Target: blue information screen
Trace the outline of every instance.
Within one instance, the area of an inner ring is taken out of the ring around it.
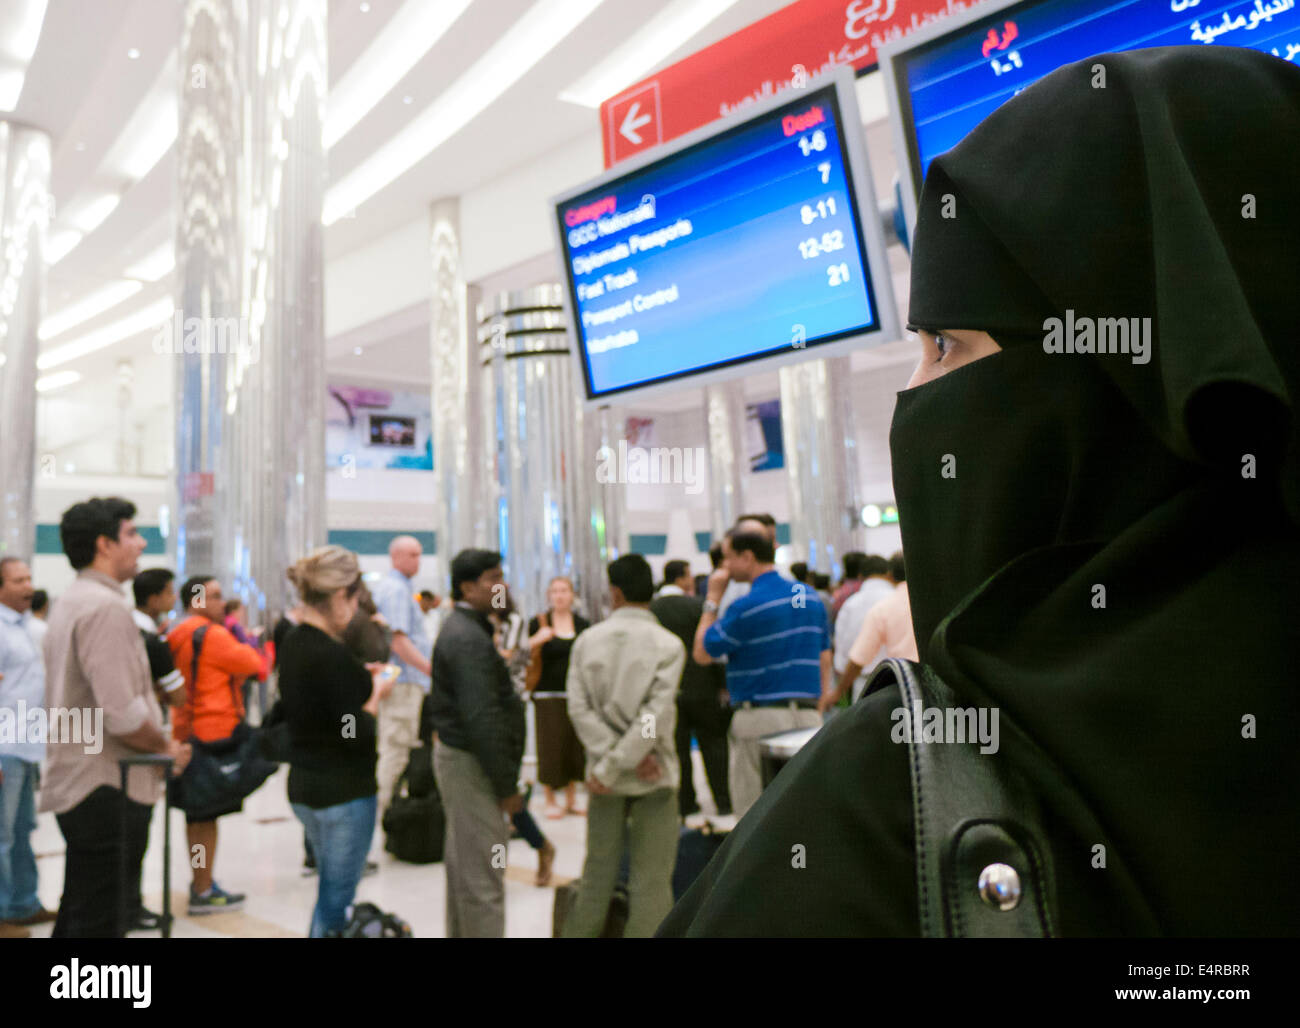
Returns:
[[[796,100],[557,205],[569,289],[585,370],[588,396],[592,399],[803,347],[810,347],[880,328],[834,87],[804,93]]]
[[[1205,0],[1025,0],[898,56],[899,95],[910,109],[912,166],[917,173],[917,190],[933,158],[951,148],[1004,101],[1060,66],[1102,53],[1184,44],[1229,45],[1261,50],[1300,64],[1300,11],[1295,0],[1240,0],[1232,4]]]

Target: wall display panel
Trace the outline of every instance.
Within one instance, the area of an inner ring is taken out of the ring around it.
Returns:
[[[555,217],[566,278],[568,315],[590,403],[690,380],[694,384],[744,374],[756,361],[775,364],[846,352],[856,346],[894,340],[899,332],[850,71],[843,68],[790,98],[748,109],[743,117],[725,119],[556,198]]]
[[[1173,45],[1230,45],[1261,50],[1300,64],[1300,8],[1295,0],[1253,0],[1230,3],[1199,0],[991,0],[882,47],[880,59],[902,172],[904,202],[909,228],[915,224],[915,204],[930,161],[953,146],[1002,103],[1057,68],[1099,54]]]

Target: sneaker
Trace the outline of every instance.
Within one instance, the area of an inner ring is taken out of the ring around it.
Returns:
[[[160,929],[162,922],[162,916],[143,907],[137,909],[130,931],[151,931]]]
[[[198,894],[191,889],[188,912],[190,916],[199,916],[219,912],[226,912],[240,909],[245,898],[245,894],[228,894],[214,882],[211,888],[205,894]]]
[[[20,925],[5,921],[0,921],[0,939],[7,939],[29,938],[31,934],[30,930]]]

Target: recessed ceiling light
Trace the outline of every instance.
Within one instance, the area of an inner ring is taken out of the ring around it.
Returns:
[[[353,354],[360,357],[363,353],[363,349],[360,345],[354,348]]]
[[[360,5],[360,9],[362,13],[368,13],[371,9],[371,4],[367,2],[361,2]]]
[[[78,152],[83,152],[86,148],[86,144],[83,142],[77,142],[73,148]]]
[[[137,48],[132,48],[127,51],[127,55],[129,59],[135,60],[140,57],[140,52]]]
[[[705,27],[734,5],[738,0],[674,0],[623,43],[610,50],[604,59],[558,95],[561,100],[597,109],[601,103],[637,81],[702,31]]]
[[[438,4],[424,0],[407,0],[379,31],[367,48],[329,92],[324,138],[325,149],[331,148],[360,122],[438,42],[469,6],[472,0],[441,0]]]
[[[327,191],[321,221],[327,227],[352,212],[441,146],[505,93],[586,19],[604,0],[538,0],[427,108],[426,108],[352,170],[339,178]]]
[[[409,105],[413,103],[413,97],[410,95],[405,95],[402,99],[403,104]]]

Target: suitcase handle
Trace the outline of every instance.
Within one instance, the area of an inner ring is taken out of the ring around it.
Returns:
[[[129,926],[127,904],[128,887],[127,878],[127,786],[129,769],[134,766],[163,767],[168,775],[175,761],[169,754],[142,753],[119,759],[122,798],[120,834],[119,867],[119,911],[124,934]],[[171,917],[170,912],[170,807],[168,790],[164,787],[163,881],[163,908],[161,916],[161,934],[163,938],[170,938]]]

